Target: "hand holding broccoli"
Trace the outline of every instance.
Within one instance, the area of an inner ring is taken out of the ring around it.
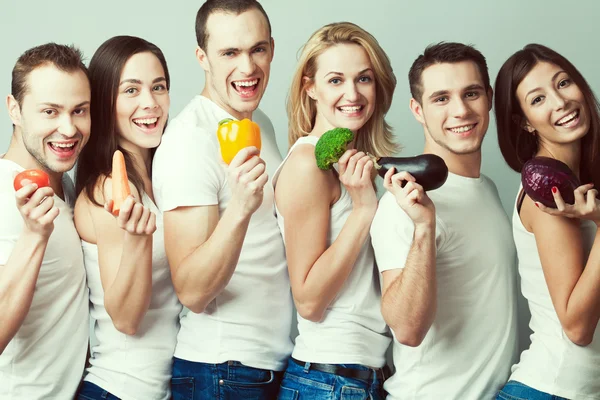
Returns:
[[[324,133],[319,139],[315,147],[315,155],[318,167],[323,170],[327,170],[331,168],[334,163],[338,162],[338,161],[346,151],[348,144],[354,140],[354,134],[351,130],[344,128],[335,128]]]
[[[377,207],[377,199],[375,190],[372,183],[371,172],[373,168],[373,162],[369,156],[362,152],[357,152],[357,150],[347,150],[339,160],[339,179],[348,192],[352,199],[353,209],[362,209],[374,213]]]

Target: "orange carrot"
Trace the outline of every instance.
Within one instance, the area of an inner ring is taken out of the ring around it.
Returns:
[[[130,190],[124,157],[121,151],[116,150],[113,156],[112,175],[112,189],[113,209],[112,211],[113,215],[118,216],[123,203],[131,193]]]

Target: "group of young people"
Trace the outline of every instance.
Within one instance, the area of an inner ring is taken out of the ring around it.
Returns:
[[[270,120],[258,107],[268,83],[274,47],[268,15],[256,0],[207,0],[196,17],[197,59],[206,76],[204,89],[175,117],[169,120],[170,75],[161,49],[141,38],[117,35],[102,44],[86,68],[76,48],[50,43],[25,51],[14,66],[7,108],[14,127],[9,149],[0,159],[0,399],[239,399],[576,399],[600,399],[600,234],[600,205],[595,187],[600,185],[600,108],[589,85],[572,63],[546,46],[531,44],[513,54],[500,68],[493,90],[484,56],[472,46],[445,42],[428,46],[409,70],[411,112],[424,128],[425,153],[439,155],[450,169],[444,186],[427,193],[409,172],[391,169],[382,180],[386,192],[378,202],[374,183],[376,167],[371,157],[394,156],[405,132],[393,130],[386,120],[397,82],[388,57],[373,36],[352,22],[330,23],[315,32],[302,49],[288,95],[289,149],[282,160]],[[494,104],[500,150],[509,166],[520,173],[523,163],[539,155],[564,161],[584,184],[574,191],[575,204],[566,204],[559,190],[553,189],[556,209],[534,202],[520,187],[510,225],[493,182],[481,172],[481,148]],[[262,146],[242,148],[228,165],[223,162],[216,134],[218,122],[224,119],[251,119],[260,126]],[[351,129],[356,137],[332,171],[317,168],[314,146],[323,133],[338,126]],[[519,356],[516,348],[516,255],[522,288],[531,312],[531,346]],[[115,150],[123,151],[132,194],[113,216],[112,159]],[[17,172],[40,168],[50,175],[50,187],[29,183],[15,192],[13,181]],[[393,341],[394,374],[390,376],[384,355]],[[290,340],[294,305],[297,312],[299,336]],[[88,353],[90,315],[97,342]],[[64,174],[76,165],[75,184]]]

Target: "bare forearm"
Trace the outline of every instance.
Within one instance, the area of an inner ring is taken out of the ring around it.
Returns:
[[[368,236],[373,214],[370,210],[359,210],[355,209],[350,214],[338,236],[334,241],[318,259],[310,269],[301,288],[294,288],[294,296],[298,307],[304,309],[307,316],[313,320],[321,320],[325,310],[338,294],[351,272],[364,243]]]
[[[47,244],[47,240],[35,235],[23,233],[19,238],[6,264],[0,268],[1,272],[0,277],[0,319],[0,355],[5,348],[19,330],[29,311],[34,295],[37,281]]]
[[[125,233],[121,259],[118,271],[113,282],[105,291],[105,307],[118,331],[131,335],[135,334],[139,325],[148,309],[150,303],[152,288],[152,235],[140,237]]]
[[[182,303],[192,311],[198,313],[202,312],[211,301],[225,288],[232,276],[237,265],[250,220],[250,217],[244,218],[234,208],[227,208],[208,240],[198,247],[177,266],[173,278],[175,287]]]
[[[435,227],[431,225],[415,227],[412,246],[409,251],[405,266],[401,274],[390,286],[383,295],[382,302],[382,313],[387,323],[394,332],[398,341],[411,346],[418,346],[426,335],[435,317],[437,302],[437,292],[435,250]]]
[[[566,306],[567,325],[574,331],[574,336],[579,337],[578,344],[587,344],[592,341],[594,333],[600,319],[600,234],[597,232],[593,246],[587,261],[586,266],[573,291]]]

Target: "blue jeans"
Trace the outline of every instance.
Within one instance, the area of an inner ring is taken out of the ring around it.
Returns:
[[[96,385],[90,382],[84,381],[76,397],[77,400],[119,400],[119,398],[110,393]]]
[[[539,391],[521,383],[516,381],[509,381],[498,394],[497,400],[568,400],[568,399],[543,392]]]
[[[174,358],[172,380],[171,378],[172,400],[275,400],[278,392],[283,373],[267,370],[248,367],[236,361],[230,361],[219,364],[198,363]]]
[[[278,399],[283,400],[381,400],[385,398],[385,393],[383,389],[383,382],[374,375],[370,380],[364,380],[352,378],[348,378],[330,373],[322,372],[310,369],[310,363],[306,363],[303,367],[290,360],[283,379]],[[339,366],[352,369],[365,370],[371,369],[364,366],[353,364],[338,364]]]

